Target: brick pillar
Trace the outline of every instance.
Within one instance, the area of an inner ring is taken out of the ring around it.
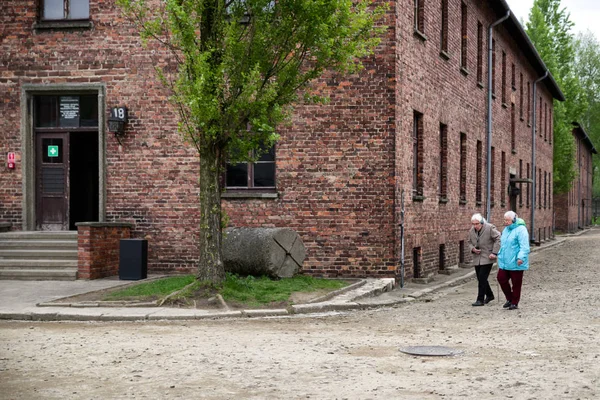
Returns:
[[[130,238],[133,225],[128,223],[112,223],[87,222],[76,224],[78,229],[78,279],[96,279],[118,275],[119,261],[119,251],[120,239]]]

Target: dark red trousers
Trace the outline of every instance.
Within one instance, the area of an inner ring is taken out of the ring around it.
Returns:
[[[497,278],[501,288],[506,298],[511,304],[518,305],[520,300],[522,283],[523,277],[523,271],[512,271],[500,269],[498,271]],[[512,288],[510,287],[512,282]]]

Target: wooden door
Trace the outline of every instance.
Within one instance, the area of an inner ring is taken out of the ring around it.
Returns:
[[[36,133],[36,230],[69,230],[69,176],[68,133]]]

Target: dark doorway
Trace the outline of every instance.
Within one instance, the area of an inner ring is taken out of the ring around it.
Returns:
[[[70,207],[69,230],[76,230],[75,222],[91,222],[98,221],[98,188],[99,184],[98,173],[98,139],[96,133],[81,132],[83,133],[71,133],[69,142],[70,144],[70,194],[69,199]]]

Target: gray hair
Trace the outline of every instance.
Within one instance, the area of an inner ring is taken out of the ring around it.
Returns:
[[[485,220],[483,216],[479,213],[474,213],[471,218],[471,222],[476,221],[481,223],[482,224],[486,223],[485,222]]]
[[[507,211],[504,215],[505,218],[509,218],[514,221],[519,216],[513,211]]]

